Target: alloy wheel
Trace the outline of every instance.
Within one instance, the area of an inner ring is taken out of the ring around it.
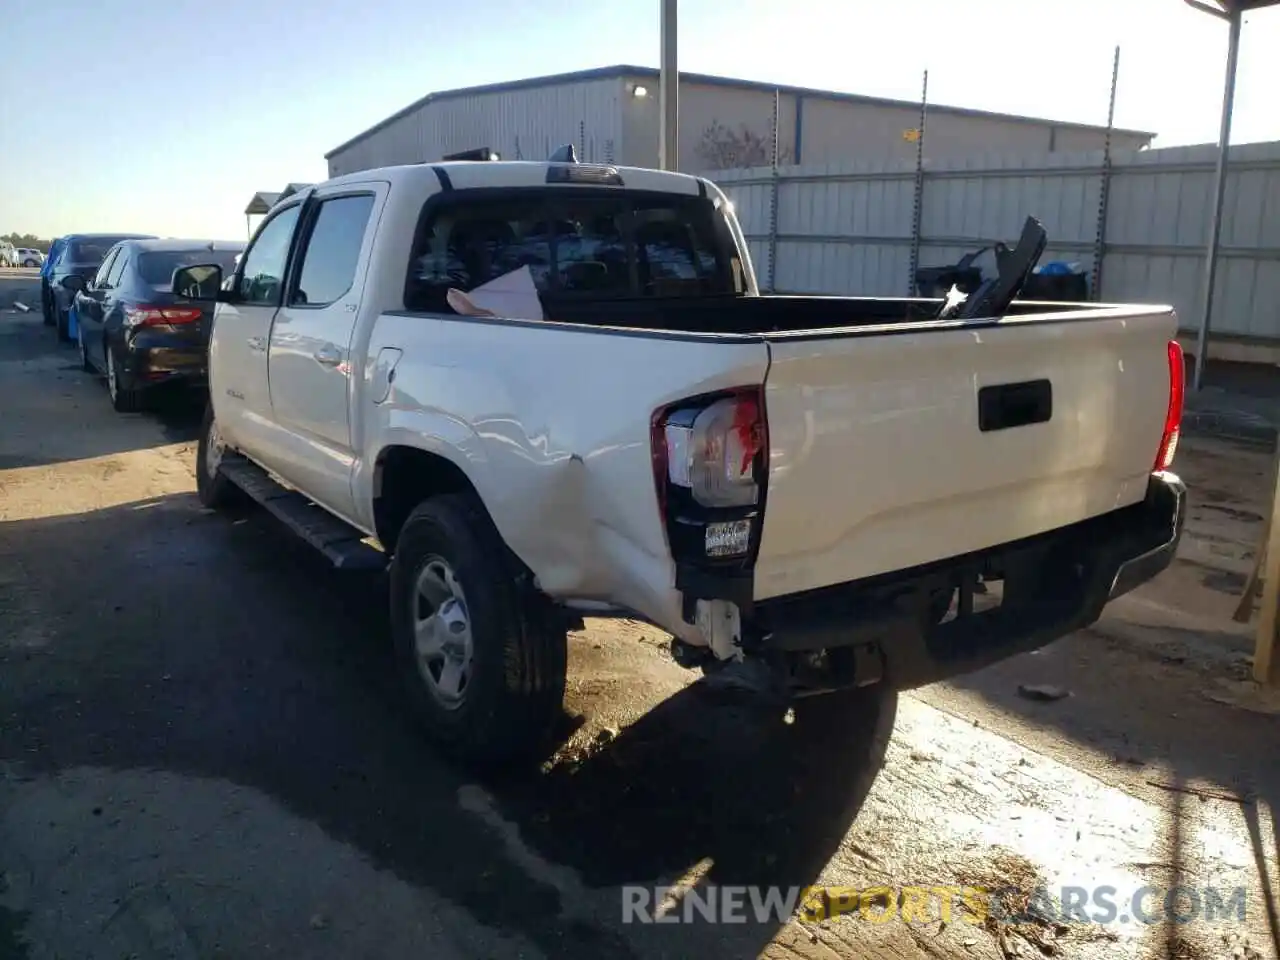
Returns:
[[[419,575],[413,599],[413,619],[418,669],[432,695],[446,708],[455,709],[462,705],[471,676],[471,664],[473,648],[471,625],[464,594],[451,565],[439,556],[428,557]]]

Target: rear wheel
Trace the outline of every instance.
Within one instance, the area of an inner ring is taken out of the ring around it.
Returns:
[[[108,343],[104,349],[108,391],[113,408],[118,412],[124,413],[135,412],[141,409],[143,402],[142,392],[127,385],[121,372],[118,368],[114,352]]]
[[[446,495],[421,503],[407,519],[396,544],[390,579],[391,621],[396,658],[411,702],[428,735],[448,753],[464,761],[487,765],[531,757],[544,742],[562,708],[567,668],[565,629],[539,607],[539,598],[522,588],[498,533],[478,502],[470,496]]]
[[[42,321],[45,326],[51,326],[55,324],[54,309],[48,294],[44,294],[41,301],[42,313]]]
[[[86,346],[84,338],[84,330],[83,325],[78,325],[77,332],[77,340],[81,366],[82,371],[90,373],[96,372],[95,368],[91,362]]]
[[[54,303],[56,334],[59,342],[67,343],[70,342],[69,324],[69,316],[68,312],[60,308],[56,302]]]
[[[222,509],[242,501],[243,495],[239,488],[221,472],[221,464],[226,448],[218,427],[211,404],[206,404],[205,412],[196,457],[196,481],[198,498],[203,505],[211,509]]]

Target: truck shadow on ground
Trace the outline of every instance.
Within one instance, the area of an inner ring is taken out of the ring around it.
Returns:
[[[522,825],[522,838],[550,859],[574,867],[589,885],[599,887],[675,878],[701,863],[700,882],[721,885],[801,886],[813,882],[846,834],[883,763],[895,712],[896,698],[869,695],[854,702],[837,723],[805,720],[802,706],[795,724],[757,705],[725,703],[696,684],[659,703],[586,758],[559,763],[540,777],[501,784],[504,812]]]
[[[783,726],[779,719],[710,703],[695,685],[656,705],[592,754],[569,766],[486,780],[482,786],[523,844],[554,864],[572,868],[585,894],[564,890],[512,856],[509,837],[459,805],[460,790],[476,788],[475,776],[439,760],[405,712],[387,643],[386,595],[381,576],[340,575],[258,510],[238,518],[209,514],[189,495],[174,495],[84,514],[0,524],[0,597],[0,719],[0,760],[31,776],[80,767],[174,771],[255,787],[409,882],[432,888],[492,926],[521,931],[550,956],[635,957],[612,884],[654,884],[711,859],[714,882],[804,885],[813,881],[845,834],[882,762],[894,701],[870,700],[836,727]],[[778,922],[721,927],[710,955],[753,956],[778,932]],[[565,900],[579,894],[597,905],[588,921]],[[687,928],[665,928],[678,955]],[[324,870],[324,864],[298,864],[299,871]]]

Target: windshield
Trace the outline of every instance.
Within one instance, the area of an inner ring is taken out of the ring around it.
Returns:
[[[406,291],[406,308],[443,312],[449,287],[468,291],[521,268],[528,268],[539,294],[554,297],[603,298],[718,296],[745,293],[744,276],[735,241],[723,218],[708,199],[660,194],[608,194],[587,192],[555,197],[544,190],[497,200],[461,200],[441,208],[416,239]]]
[[[205,247],[187,251],[156,251],[144,252],[139,255],[137,267],[138,273],[143,282],[158,287],[170,288],[174,271],[181,267],[203,264],[218,264],[222,268],[224,276],[234,271],[235,259],[239,252],[235,249],[210,250]]]

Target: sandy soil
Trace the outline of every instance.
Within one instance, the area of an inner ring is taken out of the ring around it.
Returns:
[[[1252,556],[1267,495],[1269,454],[1216,441],[1186,441],[1178,466],[1193,488],[1194,508],[1177,568],[1112,608],[1096,627],[981,673],[894,699],[870,697],[838,726],[798,730],[777,717],[713,703],[669,657],[660,632],[635,622],[592,622],[574,640],[563,744],[542,770],[485,782],[443,763],[423,744],[401,706],[385,642],[385,595],[379,578],[337,574],[263,514],[210,515],[195,503],[191,471],[195,413],[187,407],[122,418],[36,317],[0,312],[0,906],[0,957],[919,957],[1277,957],[1275,808],[1280,801],[1280,720],[1246,682],[1250,632],[1228,620]],[[812,924],[788,915],[729,925],[623,923],[624,885],[689,887],[696,896],[731,885],[815,885],[890,888],[869,899],[869,912]],[[1109,922],[985,919],[956,907],[945,923],[939,896],[910,924],[903,888],[958,885],[1087,890],[1086,918],[1103,919],[1097,888],[1115,887],[1116,914]],[[1245,919],[1164,921],[1163,890],[1244,891]],[[1019,694],[1021,684],[1057,684],[1070,695],[1043,703]],[[1132,895],[1156,887],[1139,905],[1157,922],[1141,923]]]

